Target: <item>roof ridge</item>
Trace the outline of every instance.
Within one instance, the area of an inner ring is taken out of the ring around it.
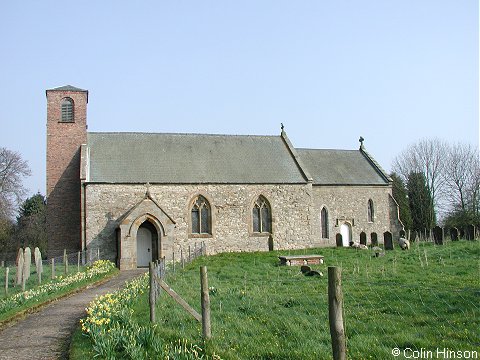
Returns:
[[[333,151],[358,152],[358,150],[354,149],[342,149],[324,148],[320,149],[316,148],[296,148],[296,150],[304,151],[302,150],[311,151]]]
[[[95,132],[89,131],[88,134],[94,134],[125,135],[176,135],[174,136],[181,135],[185,135],[206,136],[213,137],[217,136],[226,137],[246,137],[277,138],[281,137],[277,135],[257,135],[235,134],[222,134],[200,133],[173,133],[151,132]]]

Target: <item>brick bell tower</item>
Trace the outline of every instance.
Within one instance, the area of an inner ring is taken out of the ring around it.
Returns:
[[[47,140],[46,179],[48,254],[49,258],[62,255],[65,248],[69,253],[81,250],[81,192],[80,169],[80,151],[81,145],[87,142],[87,126],[86,122],[88,97],[88,91],[68,85],[52,89],[46,90],[47,106]]]

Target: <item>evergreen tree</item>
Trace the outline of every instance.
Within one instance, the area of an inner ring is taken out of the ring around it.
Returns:
[[[390,176],[393,180],[392,189],[392,194],[394,198],[397,202],[399,206],[399,211],[400,219],[404,226],[405,230],[412,230],[412,218],[409,204],[408,193],[405,185],[400,176],[393,172]]]
[[[417,172],[411,172],[408,177],[407,186],[410,211],[411,211],[412,225],[412,230],[422,233],[426,230],[432,229],[435,225],[435,212],[431,193],[426,182],[426,179],[423,173]]]
[[[17,218],[17,223],[15,235],[18,246],[28,246],[32,248],[39,247],[42,254],[46,254],[47,244],[46,221],[46,205],[44,196],[38,193],[24,201],[20,208],[18,217]]]

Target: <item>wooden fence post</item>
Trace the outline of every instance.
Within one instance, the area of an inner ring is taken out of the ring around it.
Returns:
[[[192,261],[191,256],[191,245],[189,245],[188,250],[189,248],[189,253],[188,262],[190,263]]]
[[[8,296],[8,291],[9,275],[9,267],[6,267],[5,272],[5,296]]]
[[[183,270],[185,265],[184,259],[183,250],[183,249],[181,249],[181,266]]]
[[[149,280],[150,286],[149,295],[150,315],[150,320],[152,323],[155,322],[155,304],[156,301],[155,296],[156,298],[155,290],[155,282],[154,273],[155,275],[154,266],[154,262],[150,262],[149,265]]]
[[[341,285],[341,269],[337,267],[328,267],[328,289],[329,311],[329,319],[331,339],[332,343],[333,359],[336,360],[346,360],[346,341],[343,318],[343,295]]]
[[[51,279],[54,280],[55,278],[55,260],[53,257],[51,260]]]
[[[80,272],[80,263],[81,255],[80,250],[77,255],[77,272]]]
[[[66,276],[68,273],[68,259],[66,249],[64,249],[64,272]]]
[[[172,256],[172,268],[174,274],[175,272],[175,251],[173,251]]]
[[[210,310],[210,304],[208,283],[207,272],[207,266],[200,266],[201,282],[201,296],[202,318],[202,325],[203,337],[207,340],[211,338],[211,333]]]

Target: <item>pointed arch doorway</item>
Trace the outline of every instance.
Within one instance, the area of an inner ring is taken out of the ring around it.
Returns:
[[[159,234],[157,230],[153,224],[146,219],[140,226],[137,231],[137,267],[149,267],[149,262],[153,261],[158,260],[158,250],[160,247],[161,234]]]
[[[350,245],[351,237],[352,237],[351,232],[351,225],[348,223],[343,223],[340,227],[340,232],[342,236],[342,240],[343,244],[344,247],[348,247]]]

